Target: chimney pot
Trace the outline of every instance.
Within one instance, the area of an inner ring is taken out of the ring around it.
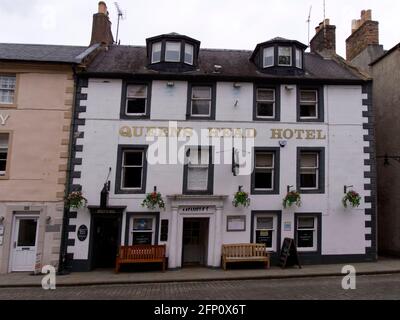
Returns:
[[[90,45],[98,43],[108,46],[114,43],[111,27],[111,22],[108,15],[107,6],[105,2],[101,1],[98,5],[98,13],[94,14],[93,17],[92,35]]]
[[[330,19],[326,19],[320,23],[316,29],[316,33],[312,40],[311,39],[310,46],[311,52],[318,52],[324,55],[329,56],[336,52],[336,28],[334,25],[330,25]]]

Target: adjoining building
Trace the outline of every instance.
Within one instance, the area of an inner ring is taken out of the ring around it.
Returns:
[[[64,207],[65,186],[67,178],[70,138],[75,86],[74,74],[95,48],[66,46],[15,44],[1,43],[0,48],[0,273],[41,270],[41,266],[48,265],[58,267]]]
[[[89,205],[69,213],[68,261],[73,271],[83,271],[114,266],[117,249],[120,245],[147,244],[167,244],[168,268],[178,268],[194,264],[217,267],[221,264],[221,244],[261,242],[266,244],[276,262],[283,239],[287,237],[295,239],[303,263],[332,263],[376,260],[375,154],[373,140],[371,81],[335,53],[335,28],[326,21],[317,28],[309,54],[305,45],[297,41],[277,38],[258,44],[254,51],[203,49],[199,40],[175,33],[166,34],[149,38],[146,46],[127,46],[111,44],[99,54],[79,77],[77,93],[74,134],[70,191],[82,191]],[[165,210],[149,209],[141,205],[146,196],[156,190],[165,200]],[[343,208],[344,191],[356,190],[362,198],[360,206],[355,208]],[[299,190],[302,204],[285,209],[281,202],[289,190]],[[233,196],[239,189],[248,192],[251,200],[249,207],[234,207]],[[106,24],[99,24],[96,34],[110,34]],[[234,146],[235,138],[250,145]],[[250,163],[242,160],[247,153]]]
[[[400,187],[400,142],[398,138],[398,133],[400,114],[400,93],[398,87],[400,76],[400,43],[387,51],[379,43],[379,22],[372,20],[371,10],[362,10],[361,19],[353,21],[352,35],[346,41],[348,50],[347,60],[370,75],[373,79],[373,99],[376,136],[377,168],[378,209],[379,213],[378,228],[378,248],[379,254],[400,256],[400,195],[399,191]]]

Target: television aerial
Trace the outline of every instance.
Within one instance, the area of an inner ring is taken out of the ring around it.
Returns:
[[[125,15],[121,9],[118,3],[119,2],[114,2],[115,6],[117,10],[118,16],[117,30],[116,37],[116,43],[119,44],[120,44],[119,35],[119,31],[120,21],[125,19]]]

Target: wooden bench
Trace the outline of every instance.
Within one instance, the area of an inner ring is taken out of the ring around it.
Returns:
[[[147,263],[162,263],[162,269],[165,273],[166,265],[166,245],[159,245],[155,246],[151,245],[135,245],[133,246],[124,246],[120,247],[118,255],[116,261],[116,273],[119,273],[121,264]]]
[[[265,263],[265,267],[268,268],[270,267],[270,254],[266,250],[265,244],[226,244],[222,246],[222,261],[223,269],[226,270],[226,263],[246,262],[259,261]]]

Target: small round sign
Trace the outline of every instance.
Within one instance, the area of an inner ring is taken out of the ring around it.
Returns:
[[[77,236],[80,241],[82,242],[86,240],[88,235],[88,229],[86,225],[81,225],[78,230],[77,232]]]

